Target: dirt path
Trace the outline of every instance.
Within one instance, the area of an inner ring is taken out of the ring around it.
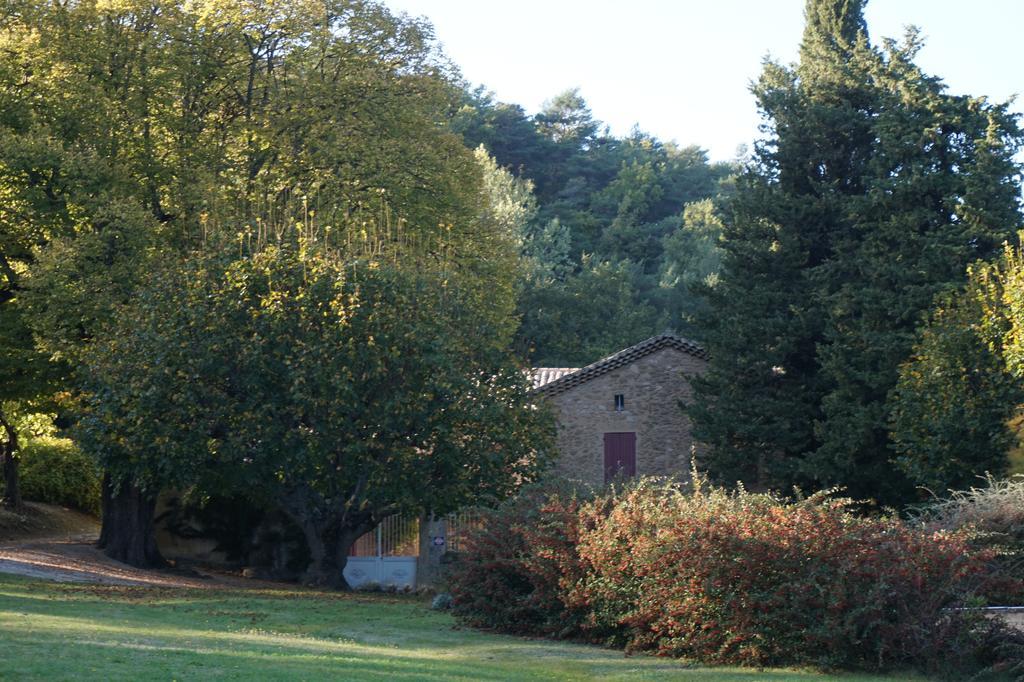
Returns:
[[[205,578],[200,575],[190,576],[183,572],[142,570],[117,562],[107,557],[95,547],[96,535],[69,538],[43,538],[0,545],[0,572],[63,582],[82,582],[123,585],[143,585],[167,587],[198,588],[210,587],[211,578]]]
[[[245,578],[240,575],[206,569],[178,569],[173,567],[161,570],[140,569],[112,560],[95,547],[96,534],[73,537],[54,537],[0,544],[0,572],[53,581],[195,589],[305,589],[295,584]]]
[[[97,519],[81,513],[48,505],[28,503],[25,510],[18,514],[0,510],[0,572],[53,581],[187,588],[191,589],[230,588],[283,588],[285,584],[243,578],[239,576],[209,571],[177,570],[143,570],[112,560],[95,547],[99,526]]]

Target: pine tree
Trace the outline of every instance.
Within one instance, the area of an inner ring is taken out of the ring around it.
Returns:
[[[723,274],[712,296],[713,314],[705,321],[712,364],[692,408],[699,436],[711,446],[706,465],[716,477],[778,487],[843,485],[855,496],[894,504],[912,496],[912,487],[893,465],[888,432],[889,394],[912,347],[915,328],[937,294],[963,283],[968,263],[991,255],[1020,222],[1013,155],[1022,138],[1014,117],[1001,105],[945,93],[941,80],[925,75],[912,61],[921,43],[912,31],[901,44],[886,40],[882,50],[869,44],[861,0],[808,0],[799,64],[789,68],[769,61],[754,88],[769,136],[757,145],[753,161],[741,181],[724,241]]]

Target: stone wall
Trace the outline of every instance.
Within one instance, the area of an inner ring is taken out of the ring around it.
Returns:
[[[555,410],[558,420],[557,446],[559,453],[555,472],[568,478],[599,486],[604,484],[604,433],[609,432],[636,432],[636,475],[674,476],[687,481],[690,471],[690,455],[693,442],[690,420],[679,408],[679,401],[690,402],[692,391],[687,377],[703,372],[707,365],[706,361],[672,347],[664,347],[636,360],[548,398]],[[615,394],[624,395],[624,409],[620,412],[615,409]]]

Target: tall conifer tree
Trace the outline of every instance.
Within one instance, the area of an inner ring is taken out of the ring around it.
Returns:
[[[853,495],[893,504],[910,498],[913,489],[893,466],[888,432],[889,394],[897,380],[899,366],[910,354],[915,327],[937,293],[962,283],[969,262],[990,256],[1019,224],[1018,167],[1011,159],[1022,139],[1015,117],[1002,105],[947,94],[940,80],[926,75],[912,62],[920,43],[914,31],[900,44],[886,40],[882,50],[871,46],[863,18],[864,0],[808,0],[799,64],[791,68],[769,61],[754,88],[767,133],[740,183],[730,224],[724,235],[723,273],[713,294],[713,314],[704,321],[713,367],[700,383],[692,411],[700,437],[711,446],[706,465],[716,477],[778,487],[844,484]]]

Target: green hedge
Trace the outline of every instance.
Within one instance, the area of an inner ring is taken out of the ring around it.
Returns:
[[[68,439],[45,436],[28,439],[21,451],[21,484],[23,497],[28,500],[75,508],[96,515],[100,513],[101,478],[95,463],[78,449],[74,442]]]

